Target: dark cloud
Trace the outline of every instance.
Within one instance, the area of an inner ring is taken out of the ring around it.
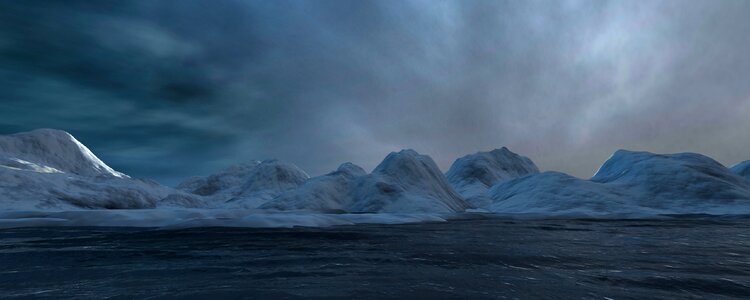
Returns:
[[[135,176],[153,177],[168,183],[242,161],[275,157],[293,162],[315,175],[334,169],[339,162],[350,161],[372,168],[390,151],[408,147],[432,155],[444,169],[459,155],[505,146],[531,157],[542,167],[588,177],[617,147],[661,152],[700,151],[728,164],[750,158],[750,84],[750,57],[746,53],[750,43],[749,1],[387,1],[142,1],[127,2],[77,1],[8,1],[0,3],[0,131],[6,133],[42,127],[62,128],[74,134],[114,167]]]

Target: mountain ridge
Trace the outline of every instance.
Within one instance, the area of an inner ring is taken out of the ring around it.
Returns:
[[[90,150],[67,132],[51,129],[42,129],[0,137],[0,210],[192,208],[211,209],[247,209],[270,212],[306,211],[312,213],[458,213],[477,208],[496,213],[534,213],[552,215],[575,213],[594,215],[630,213],[652,214],[687,213],[750,214],[750,180],[744,176],[750,167],[750,161],[743,162],[730,169],[709,157],[695,153],[658,154],[642,151],[617,150],[603,163],[595,175],[587,180],[552,171],[540,173],[538,167],[527,157],[515,153],[504,147],[490,151],[471,154],[458,158],[444,175],[430,157],[409,149],[389,153],[370,174],[353,163],[343,163],[333,172],[312,178],[294,164],[277,160],[252,161],[227,168],[209,176],[188,178],[175,188],[163,186],[154,181],[133,178],[109,167]]]

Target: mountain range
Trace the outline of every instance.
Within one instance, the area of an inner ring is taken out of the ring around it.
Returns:
[[[292,212],[334,214],[347,213],[452,213],[471,212],[554,215],[577,214],[602,216],[616,214],[750,214],[750,160],[729,168],[708,157],[697,153],[660,154],[622,150],[616,151],[589,180],[553,171],[542,172],[529,158],[515,153],[504,147],[490,151],[471,154],[457,159],[445,175],[430,157],[409,149],[391,153],[370,173],[351,163],[344,163],[328,174],[312,177],[293,164],[276,160],[254,161],[236,165],[209,176],[188,178],[175,187],[168,187],[151,180],[134,178],[110,168],[85,146],[64,130],[41,129],[28,132],[0,136],[0,211],[59,211],[101,209],[250,209],[259,212]]]

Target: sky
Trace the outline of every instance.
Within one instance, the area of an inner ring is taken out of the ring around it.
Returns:
[[[430,155],[445,172],[457,157],[504,146],[531,158],[542,170],[557,170],[588,179],[616,149],[644,150],[659,153],[700,152],[730,166],[750,157],[750,1],[573,1],[387,0],[227,1],[0,1],[0,135],[40,128],[57,128],[70,132],[112,167],[136,177],[152,178],[170,185],[192,175],[205,175],[236,163],[274,158],[292,162],[313,175],[325,174],[347,160],[371,170],[390,152],[408,148]]]

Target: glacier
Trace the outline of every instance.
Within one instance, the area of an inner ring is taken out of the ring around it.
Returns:
[[[555,171],[541,172],[530,158],[514,153],[505,147],[486,152],[479,152],[458,158],[444,175],[431,157],[410,149],[390,153],[369,173],[353,163],[344,163],[328,174],[312,177],[294,164],[277,160],[253,161],[235,165],[208,176],[188,178],[175,187],[168,187],[151,180],[134,178],[109,167],[88,148],[67,132],[53,129],[41,129],[28,132],[0,136],[0,227],[39,226],[133,226],[156,227],[231,226],[263,227],[324,226],[369,223],[402,223],[447,220],[477,213],[495,216],[627,216],[634,217],[672,214],[750,214],[750,160],[729,168],[708,157],[695,153],[658,154],[623,150],[616,151],[590,179],[583,179]]]

